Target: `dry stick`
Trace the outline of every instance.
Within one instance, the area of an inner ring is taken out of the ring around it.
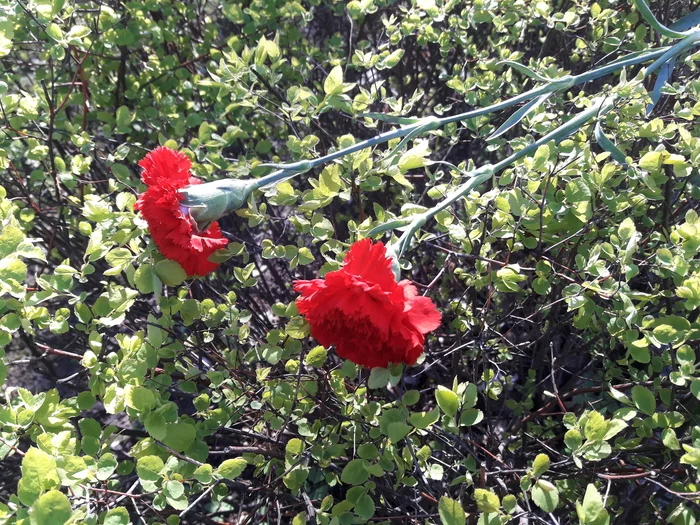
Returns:
[[[247,453],[257,454],[278,459],[284,459],[284,453],[259,446],[226,446],[223,450],[217,451],[211,451],[209,455],[215,455],[234,454],[241,455]]]
[[[659,482],[650,478],[646,480],[656,485],[667,492],[683,499],[686,499],[694,501],[700,499],[700,492],[694,492],[684,493],[672,490],[667,487]]]
[[[145,496],[148,494],[132,494],[116,491],[83,485],[80,485],[83,489],[107,494],[116,495],[120,496],[121,498],[128,497],[133,498],[131,499],[140,498]]]
[[[22,457],[26,456],[25,455],[25,452],[17,448],[13,445],[4,440],[1,436],[0,438],[0,442],[11,449],[16,453]]]
[[[182,460],[197,466],[202,466],[205,464],[178,452],[165,444],[162,441],[156,440],[155,441],[157,444],[172,454],[176,457]]]
[[[83,356],[81,355],[66,351],[53,348],[38,342],[37,341],[36,346],[42,349],[47,354],[51,354],[59,356],[66,357],[77,360],[82,360]]]
[[[180,519],[181,518],[185,515],[194,507],[204,498],[208,495],[207,494],[213,490],[215,486],[213,483],[209,488],[208,488],[198,497],[185,509],[179,514]]]

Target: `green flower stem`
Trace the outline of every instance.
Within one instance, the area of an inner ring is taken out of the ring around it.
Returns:
[[[394,130],[386,132],[348,147],[315,159],[286,164],[270,164],[270,166],[281,168],[253,182],[256,189],[275,184],[281,181],[295,176],[342,157],[392,140],[410,135],[421,128],[425,131],[436,129],[450,123],[461,121],[500,111],[525,102],[548,93],[567,90],[576,85],[588,82],[624,68],[659,58],[673,48],[663,47],[642,53],[626,59],[618,60],[612,63],[579,75],[567,76],[553,80],[548,83],[501,102],[485,107],[442,118],[430,117],[422,119],[410,125]]]
[[[553,141],[557,143],[561,141],[577,130],[594,117],[603,115],[612,109],[614,102],[613,96],[599,99],[589,108],[533,143],[509,156],[496,164],[487,164],[476,169],[467,174],[469,180],[450,193],[447,197],[428,210],[415,216],[409,225],[408,229],[404,232],[393,247],[393,252],[399,257],[403,254],[410,244],[412,238],[426,223],[442,210],[448,207],[458,200],[467,195],[474,189],[497,173],[519,160],[532,154],[542,145]]]
[[[450,123],[462,121],[503,110],[548,94],[567,90],[576,85],[583,84],[627,67],[654,60],[647,73],[662,65],[665,61],[682,53],[700,40],[700,30],[696,30],[686,36],[674,46],[659,48],[639,53],[578,75],[568,75],[558,78],[511,98],[494,104],[455,115],[438,118],[433,116],[419,119],[411,124],[379,135],[315,159],[283,164],[267,164],[280,169],[258,179],[242,180],[229,179],[210,182],[180,191],[186,198],[182,204],[191,208],[191,212],[201,229],[224,215],[238,209],[254,190],[273,185],[350,154],[403,137],[403,142]],[[443,209],[504,167],[529,154],[531,149],[554,138],[550,134],[494,166],[485,166],[474,171],[463,188],[465,193],[455,194],[444,201]],[[579,122],[579,116],[559,128],[555,133],[560,133],[567,129],[575,129]],[[418,217],[411,224],[417,224]],[[229,191],[232,195],[223,195]]]
[[[685,37],[669,49],[652,63],[645,71],[645,77],[652,74],[670,60],[682,54],[690,48],[700,41],[700,30],[696,30]]]
[[[688,33],[687,31],[681,32],[677,31],[662,24],[655,16],[647,4],[645,0],[634,0],[634,3],[641,15],[650,26],[662,35],[669,38],[684,38]]]

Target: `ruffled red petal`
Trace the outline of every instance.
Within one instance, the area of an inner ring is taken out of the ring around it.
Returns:
[[[352,245],[342,269],[327,274],[325,278],[294,282],[294,289],[301,294],[297,301],[298,311],[309,321],[312,336],[325,346],[335,345],[337,353],[342,357],[364,367],[387,367],[393,363],[414,364],[423,351],[425,334],[437,328],[442,317],[430,299],[418,295],[415,287],[408,280],[396,283],[391,267],[392,262],[383,244],[362,240]]]
[[[403,290],[406,301],[404,310],[411,325],[422,334],[428,333],[438,328],[441,322],[441,314],[435,307],[432,301],[428,297],[419,296],[415,287],[409,280],[404,280],[398,283]]]
[[[175,185],[179,188],[188,184],[191,177],[191,163],[188,157],[180,152],[161,146],[150,152],[138,163],[143,169],[141,179],[143,183],[149,186],[158,186],[165,187],[168,185]]]
[[[392,270],[392,260],[387,255],[386,248],[382,242],[372,243],[371,239],[363,239],[353,244],[350,249],[346,257],[343,269],[346,273],[358,276],[368,281],[380,285],[383,290],[390,291],[395,290],[397,285],[394,274]]]
[[[184,213],[180,207],[181,197],[176,190],[202,182],[190,174],[191,164],[186,155],[164,147],[158,147],[138,163],[143,168],[142,181],[149,187],[137,200],[135,207],[148,223],[150,233],[163,256],[178,262],[189,276],[203,276],[215,270],[219,265],[211,262],[207,259],[217,250],[226,246],[229,242],[221,233],[218,223],[212,223],[206,231],[200,232],[188,213]]]

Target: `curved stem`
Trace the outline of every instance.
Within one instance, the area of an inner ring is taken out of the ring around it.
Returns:
[[[225,213],[232,211],[232,207],[242,194],[245,198],[254,190],[275,184],[347,155],[399,138],[404,138],[399,147],[406,141],[447,124],[466,120],[506,109],[548,94],[567,90],[576,85],[583,84],[627,67],[655,60],[647,71],[647,75],[665,61],[682,53],[700,40],[700,30],[692,32],[672,47],[663,47],[639,53],[578,75],[567,75],[550,81],[511,98],[488,106],[445,117],[437,118],[433,116],[419,119],[409,125],[383,133],[371,138],[312,160],[301,161],[285,164],[272,164],[268,165],[279,169],[258,179],[244,180],[236,180],[233,198],[229,198],[225,207]],[[532,149],[554,138],[554,134],[576,129],[582,124],[581,118],[589,112],[585,112],[526,148],[517,152],[498,164],[485,166],[472,172],[467,183],[437,206],[437,211],[427,216],[420,215],[411,222],[415,226],[401,236],[405,243],[433,214],[448,206],[492,175],[521,158],[531,153]],[[193,201],[196,195],[206,195],[224,190],[221,180],[198,185],[196,192],[192,190]],[[199,214],[206,217],[206,223],[216,219],[220,206],[215,210],[194,210]]]
[[[614,96],[600,99],[589,108],[533,143],[518,151],[494,165],[488,164],[474,170],[466,175],[470,179],[457,188],[444,199],[430,209],[415,217],[407,229],[397,241],[395,249],[396,256],[400,257],[409,246],[412,238],[418,231],[423,226],[438,213],[469,193],[474,189],[494,175],[517,161],[535,152],[539,147],[552,141],[559,142],[581,127],[592,118],[605,114],[612,109],[614,102]]]
[[[279,169],[261,178],[254,181],[255,188],[259,189],[279,182],[305,172],[316,167],[353,153],[399,138],[405,137],[422,127],[427,131],[455,122],[466,120],[506,109],[548,93],[567,90],[575,85],[582,84],[607,75],[612,72],[631,66],[659,58],[677,46],[660,48],[641,53],[629,58],[615,61],[609,64],[579,75],[562,77],[513,97],[486,107],[468,111],[455,115],[439,118],[431,117],[427,119],[421,119],[414,123],[398,129],[382,133],[374,137],[315,159],[279,165]],[[694,35],[689,35],[683,42]]]
[[[687,36],[670,48],[650,65],[645,72],[645,77],[653,73],[667,62],[681,54],[691,47],[700,40],[700,29]]]

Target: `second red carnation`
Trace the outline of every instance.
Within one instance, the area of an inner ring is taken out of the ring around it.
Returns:
[[[391,364],[403,363],[409,365],[414,364],[423,351],[426,334],[436,329],[441,321],[441,315],[429,298],[419,296],[415,287],[407,280],[396,282],[391,266],[392,261],[382,243],[374,243],[366,239],[353,244],[347,256],[343,268],[327,274],[324,279],[303,280],[294,282],[294,289],[302,295],[297,301],[299,311],[311,325],[311,333],[324,347],[334,345],[339,355],[361,366],[370,368],[387,367]]]

